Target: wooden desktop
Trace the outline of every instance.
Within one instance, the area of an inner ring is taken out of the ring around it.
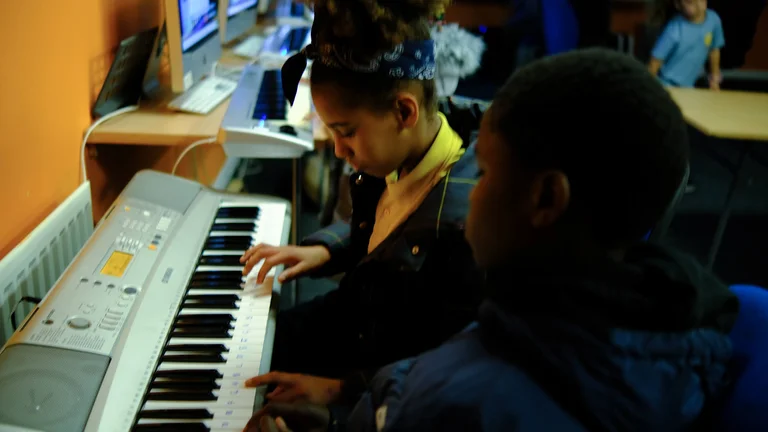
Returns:
[[[758,141],[768,143],[768,93],[760,93],[733,91],[713,91],[705,89],[668,88],[670,94],[681,109],[686,120],[689,124],[705,134],[716,138],[749,141]]]

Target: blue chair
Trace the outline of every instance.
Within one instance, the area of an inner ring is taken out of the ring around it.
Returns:
[[[574,11],[569,0],[540,0],[540,7],[546,53],[548,55],[553,55],[573,50],[578,48],[579,34],[579,25]]]
[[[724,400],[719,417],[719,430],[730,432],[768,431],[768,290],[759,287],[746,285],[735,285],[730,288],[738,296],[740,303],[740,312],[731,334],[734,351],[733,362],[734,386]]]

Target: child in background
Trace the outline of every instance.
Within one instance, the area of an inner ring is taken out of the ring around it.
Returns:
[[[675,11],[666,17],[666,25],[652,52],[648,69],[654,76],[658,76],[665,85],[679,87],[693,87],[708,59],[710,68],[709,85],[712,90],[719,90],[721,78],[720,73],[720,50],[725,44],[724,35],[720,18],[717,13],[707,8],[707,0],[665,0],[663,8],[668,11]]]

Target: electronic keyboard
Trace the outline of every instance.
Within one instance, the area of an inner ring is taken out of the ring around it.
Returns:
[[[240,431],[263,400],[263,389],[244,389],[244,379],[269,371],[280,286],[262,286],[260,290],[246,287],[239,258],[249,246],[259,243],[286,245],[291,225],[291,207],[288,201],[270,197],[229,194],[215,191],[188,180],[153,171],[142,171],[135,175],[63,275],[0,352],[0,430],[117,432],[130,431]]]
[[[298,159],[305,153],[314,149],[314,144],[310,121],[311,107],[311,95],[307,86],[300,85],[293,106],[289,105],[283,93],[280,69],[267,69],[257,64],[246,66],[230,101],[229,105],[220,127],[218,139],[228,157],[277,159],[281,158]]]

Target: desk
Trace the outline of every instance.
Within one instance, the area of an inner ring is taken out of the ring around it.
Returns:
[[[731,171],[733,176],[708,255],[707,265],[711,270],[716,259],[732,209],[734,199],[742,181],[743,164],[755,145],[768,145],[768,94],[730,91],[715,92],[710,90],[669,88],[670,94],[680,108],[687,122],[706,136],[739,147],[740,152],[736,163],[732,164],[722,160],[718,161]]]
[[[725,139],[768,142],[768,93],[757,93],[730,91],[715,92],[701,89],[692,89],[670,88],[669,92],[681,109],[686,120],[689,124],[708,136]]]
[[[196,141],[217,136],[221,122],[229,104],[227,100],[206,116],[176,112],[165,107],[173,94],[159,100],[143,103],[140,110],[123,114],[107,121],[92,131],[86,146],[86,167],[91,184],[94,220],[98,222],[137,171],[149,168],[165,172],[170,172],[176,160],[185,148]],[[218,145],[205,145],[192,150],[180,164],[177,174],[211,186],[227,160],[222,147]],[[249,60],[237,56],[225,48],[219,62],[224,68],[244,66]],[[254,27],[250,33],[262,32],[265,27],[283,24],[296,24],[294,19],[279,20],[267,19]]]

